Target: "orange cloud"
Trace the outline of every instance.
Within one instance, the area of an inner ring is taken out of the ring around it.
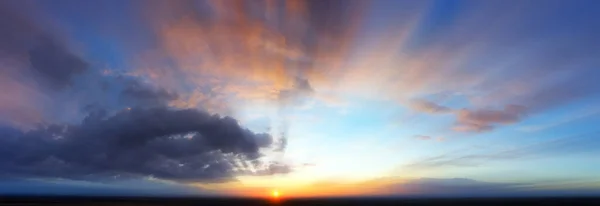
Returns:
[[[325,86],[331,82],[329,75],[334,74],[334,70],[339,69],[347,58],[362,16],[364,2],[276,1],[211,1],[201,4],[185,1],[153,1],[142,9],[143,13],[156,34],[159,46],[157,50],[147,52],[139,62],[134,74],[148,78],[166,87],[183,90],[181,84],[191,85],[197,89],[204,86],[215,87],[208,79],[218,79],[220,85],[227,88],[213,93],[216,95],[227,95],[240,101],[253,100],[276,101],[274,92],[290,89],[298,78],[307,79],[311,85]],[[188,105],[199,102],[196,96],[183,99],[190,99],[187,103],[179,102],[172,105]],[[208,12],[200,13],[196,9],[200,7]],[[174,67],[163,62],[174,62]],[[280,11],[285,16],[276,16]],[[234,89],[236,93],[227,93]]]
[[[297,78],[307,80],[315,91],[312,97],[329,105],[339,105],[338,97],[355,97],[399,102],[419,112],[444,113],[451,110],[433,102],[416,102],[410,101],[434,94],[448,92],[459,94],[466,100],[468,110],[493,110],[513,103],[541,110],[584,95],[592,83],[575,84],[569,79],[563,84],[548,84],[562,67],[590,55],[584,51],[567,42],[563,47],[574,54],[555,48],[553,43],[546,48],[522,44],[529,38],[524,28],[536,24],[537,18],[518,18],[545,15],[557,8],[550,5],[531,13],[519,8],[526,8],[532,4],[478,3],[453,17],[452,24],[445,26],[443,31],[423,35],[422,26],[428,19],[431,2],[404,3],[399,10],[379,17],[365,16],[368,6],[401,7],[385,0],[370,5],[365,1],[208,1],[201,3],[190,1],[151,1],[142,7],[146,18],[156,38],[156,49],[146,52],[133,73],[180,92],[183,98],[172,104],[179,107],[214,107],[199,97],[212,99],[212,105],[243,104],[249,102],[278,102],[278,92],[292,89]],[[492,129],[485,124],[474,123],[457,111],[457,129],[471,131]],[[385,18],[398,20],[387,26],[375,26],[368,24]],[[575,85],[564,90],[559,87],[566,84]],[[363,38],[376,34],[376,38]],[[515,58],[518,56],[526,56],[532,58]],[[513,51],[505,48],[520,48]],[[218,111],[223,109],[207,108]],[[484,16],[493,18],[478,18]]]

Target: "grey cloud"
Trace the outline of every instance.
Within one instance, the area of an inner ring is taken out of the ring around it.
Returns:
[[[258,175],[266,175],[281,174],[285,174],[291,172],[292,168],[290,165],[274,162],[270,164],[269,164],[267,168],[260,170],[257,171],[253,174]]]
[[[13,5],[14,2],[2,1],[4,2],[0,2],[0,28],[3,28],[0,31],[0,50],[7,53],[12,52],[23,53],[27,51],[27,44],[35,35],[40,33],[40,29],[29,19],[22,12],[18,12],[16,8],[17,6]]]
[[[121,95],[122,100],[126,103],[129,102],[136,105],[141,106],[150,106],[148,107],[157,106],[164,106],[170,101],[176,100],[180,97],[177,93],[168,91],[163,88],[155,88],[150,85],[143,84],[142,82],[134,80],[130,80],[125,84],[125,88],[122,90]]]
[[[308,97],[314,93],[314,90],[307,79],[296,77],[294,82],[292,86],[292,88],[280,91],[278,96],[280,103],[281,107],[285,107],[297,104],[301,102],[303,97],[304,98]]]
[[[0,87],[4,90],[0,95],[0,122],[24,128],[31,128],[34,124],[44,121],[53,121],[70,116],[61,107],[72,109],[77,106],[72,103],[83,98],[74,96],[75,84],[79,83],[78,79],[85,74],[89,74],[87,62],[73,53],[70,49],[69,42],[63,40],[51,22],[41,18],[36,18],[41,12],[35,10],[30,1],[0,1]],[[70,98],[70,102],[64,101],[66,98]]]
[[[311,97],[314,93],[314,90],[307,79],[296,77],[292,88],[280,91],[278,97],[279,104],[278,113],[280,119],[281,117],[281,122],[279,126],[281,137],[277,140],[277,145],[273,150],[280,152],[284,152],[287,145],[287,137],[289,122],[289,118],[287,113],[289,108],[301,104],[305,98]]]
[[[35,79],[40,83],[42,87],[48,87],[54,89],[62,89],[72,84],[72,80],[74,76],[87,70],[88,66],[87,62],[74,54],[70,51],[65,43],[61,41],[52,34],[44,30],[39,24],[24,14],[31,12],[21,7],[25,7],[25,5],[9,1],[0,3],[0,43],[0,57],[6,57],[15,61],[27,62],[30,66],[30,71]],[[23,75],[29,75],[20,70]]]
[[[52,125],[26,132],[19,132],[10,128],[2,130],[4,138],[0,139],[0,172],[4,176],[37,177],[50,177],[74,179],[108,179],[116,177],[128,177],[151,176],[156,178],[183,182],[188,181],[197,181],[204,182],[233,180],[236,174],[245,174],[266,173],[255,169],[256,165],[261,166],[259,148],[268,146],[273,143],[269,134],[256,134],[239,126],[235,118],[223,117],[196,110],[172,110],[165,108],[142,109],[134,108],[111,116],[101,112],[91,114],[79,125]],[[267,173],[290,172],[279,167],[267,165],[266,170],[274,169]],[[254,161],[255,165],[243,164],[234,164],[239,161]]]
[[[89,67],[88,63],[73,54],[54,40],[46,37],[41,37],[38,42],[29,52],[29,59],[32,67],[36,73],[40,76],[52,87],[57,89],[61,89],[71,85],[74,76],[83,72]]]
[[[144,195],[159,196],[213,195],[220,195],[218,193],[197,188],[181,184],[172,184],[154,181],[147,179],[133,179],[131,180],[106,183],[83,181],[74,181],[62,179],[31,179],[27,180],[21,179],[4,179],[0,181],[0,193],[4,195],[46,195],[50,194],[55,195],[101,195],[134,196]]]
[[[351,1],[339,0],[329,0],[325,1],[308,1],[307,6],[310,16],[309,22],[318,32],[336,35],[342,34],[344,29],[348,28],[347,24],[351,22],[344,21],[345,16],[347,18],[349,14],[347,9],[350,8],[351,4],[356,2]]]
[[[336,52],[345,52],[341,50],[350,42],[346,41],[353,39],[353,35],[356,35],[353,30],[358,22],[356,20],[357,17],[362,17],[363,13],[371,2],[351,0],[329,0],[325,1],[305,1],[308,15],[309,15],[308,20],[309,26],[316,32],[316,36],[309,35],[306,45],[310,48],[311,52],[324,52],[317,49],[322,49],[320,45],[327,44],[333,45],[326,50]],[[317,43],[309,40],[314,38],[317,38]],[[319,44],[310,44],[314,42]],[[318,48],[316,46],[320,44]]]

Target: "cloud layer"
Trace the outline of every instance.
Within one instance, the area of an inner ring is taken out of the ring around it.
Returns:
[[[229,117],[222,117],[193,109],[183,110],[172,110],[165,108],[133,108],[108,117],[104,111],[93,112],[79,125],[52,125],[23,133],[19,131],[8,128],[2,130],[0,168],[3,176],[37,177],[79,179],[92,179],[109,180],[113,178],[142,177],[150,176],[161,179],[186,182],[190,181],[203,182],[232,180],[235,175],[289,172],[280,166],[265,165],[259,161],[260,156],[259,149],[270,145],[273,139],[267,134],[256,134],[239,126],[236,120]]]

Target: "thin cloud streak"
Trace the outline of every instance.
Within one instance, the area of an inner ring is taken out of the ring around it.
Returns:
[[[598,146],[598,141],[594,141],[595,136],[599,134],[596,132],[586,134],[564,137],[540,142],[528,145],[505,150],[471,152],[471,150],[461,150],[466,152],[460,152],[448,153],[416,160],[411,163],[399,166],[398,171],[429,170],[438,168],[459,167],[474,167],[500,161],[509,161],[513,160],[530,161],[541,158],[550,158],[554,156],[561,156],[579,154],[593,154],[598,152],[594,148]]]

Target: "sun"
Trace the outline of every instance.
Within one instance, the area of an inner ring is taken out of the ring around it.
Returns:
[[[273,190],[271,193],[272,198],[277,199],[280,197],[280,192],[277,190]]]

